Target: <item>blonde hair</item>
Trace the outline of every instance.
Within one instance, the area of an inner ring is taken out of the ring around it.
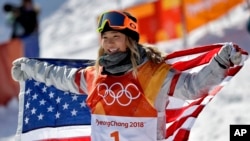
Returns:
[[[137,61],[137,60],[141,58],[140,55],[141,55],[138,50],[137,47],[137,42],[136,42],[131,38],[127,36],[126,37],[126,45],[128,49],[129,49],[131,53],[130,58],[132,64],[132,68],[133,74],[136,78],[138,72],[137,71],[138,66]],[[152,61],[154,63],[158,64],[163,62],[164,60],[164,53],[158,50],[158,48],[152,45],[148,44],[147,44],[140,45],[145,49],[148,60]],[[95,63],[96,73],[96,78],[100,73],[100,67],[99,60],[102,55],[104,55],[104,49],[101,47],[100,47],[98,52],[98,56]]]

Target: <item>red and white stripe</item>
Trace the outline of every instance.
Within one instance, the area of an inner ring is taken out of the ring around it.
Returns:
[[[175,86],[179,78],[180,74],[175,75],[170,86],[170,92],[169,94],[170,98],[170,102],[166,110],[167,120],[166,137],[166,141],[187,141],[189,137],[190,131],[195,122],[196,119],[203,109],[213,98],[220,90],[242,67],[244,62],[248,57],[248,53],[239,48],[235,43],[234,47],[241,52],[243,58],[241,64],[238,66],[233,67],[229,69],[227,74],[225,78],[219,85],[215,87],[208,93],[203,97],[195,100],[189,101],[180,100],[172,97],[170,97],[174,95]],[[223,45],[224,44],[213,44],[215,45],[202,46],[180,51],[175,52],[166,56],[167,63],[172,64],[175,69],[182,71],[193,72],[197,72],[203,67],[208,64],[215,54],[219,52]]]

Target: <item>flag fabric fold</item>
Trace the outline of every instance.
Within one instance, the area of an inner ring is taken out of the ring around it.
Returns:
[[[20,83],[19,106],[18,125],[16,135],[16,140],[27,141],[31,140],[50,141],[90,141],[91,128],[90,127],[91,114],[89,109],[85,102],[87,95],[83,94],[81,95],[59,90],[52,86],[48,86],[41,82],[38,82],[32,79],[30,79]],[[166,141],[184,141],[188,140],[191,129],[199,115],[207,104],[211,101],[224,85],[228,83],[233,76],[243,67],[244,61],[248,58],[248,54],[245,50],[240,50],[242,54],[243,58],[241,65],[230,68],[225,79],[219,85],[215,87],[202,97],[195,100],[189,100],[185,101],[173,97],[174,93],[175,85],[178,79],[178,74],[173,78],[168,94],[170,97],[170,101],[166,109],[167,120],[166,129]],[[224,45],[220,44],[212,44],[214,45],[201,46],[184,50],[174,52],[166,56],[166,62],[171,64],[176,69],[180,71],[193,72],[198,72],[203,67],[210,62],[213,57],[220,49]],[[39,58],[39,60],[46,61],[50,63],[63,66],[64,64],[70,67],[83,68],[93,64],[93,60],[83,60],[61,59],[51,59]]]

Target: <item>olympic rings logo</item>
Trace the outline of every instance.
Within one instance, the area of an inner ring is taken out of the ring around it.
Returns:
[[[99,84],[97,88],[98,94],[98,95],[102,97],[104,101],[107,105],[112,105],[115,101],[119,103],[122,106],[126,106],[130,105],[130,104],[133,100],[138,98],[141,94],[141,93],[136,85],[131,83],[124,87],[122,84],[117,82],[117,83],[112,84],[109,89],[108,84],[103,83]],[[127,96],[125,97],[129,99],[128,100],[125,104],[125,102],[122,103],[120,99],[123,96]],[[131,88],[129,89],[135,89],[135,90],[137,94],[133,97],[132,93],[127,89]],[[114,98],[110,101],[107,101],[107,96]],[[100,93],[100,90],[101,88],[105,90],[105,92],[104,93]],[[114,89],[118,90],[117,89],[117,88],[120,89],[116,94],[114,91]]]

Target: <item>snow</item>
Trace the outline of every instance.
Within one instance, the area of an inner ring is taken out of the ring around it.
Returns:
[[[96,26],[96,19],[98,14],[106,10],[122,8],[141,2],[142,0],[121,1],[109,0],[109,2],[101,2],[97,0],[67,0],[52,0],[48,5],[48,1],[36,0],[42,10],[40,21],[41,25],[40,29],[41,53],[41,57],[55,58],[90,59],[95,59],[97,55],[96,53],[98,48],[98,35],[95,30]],[[200,115],[191,131],[190,141],[224,141],[229,140],[229,125],[234,124],[250,124],[250,113],[248,107],[250,106],[249,101],[250,99],[248,90],[250,85],[249,79],[250,77],[249,69],[250,63],[249,58],[242,69],[219,93],[207,106]],[[198,45],[210,44],[220,42],[225,42],[230,41],[236,43],[245,50],[250,51],[250,35],[246,30],[246,21],[250,12],[247,10],[245,5],[240,5],[225,16],[211,23],[192,32],[187,39],[187,45],[184,47],[192,47]],[[6,107],[0,106],[0,141],[13,141],[16,130],[18,114],[18,100],[13,98]],[[158,43],[157,46],[162,50],[168,52],[179,50],[183,48],[183,41],[179,39]],[[4,23],[4,14],[0,12],[0,42],[6,41],[10,32],[8,27]],[[1,0],[0,5],[7,1],[17,3],[19,0]]]

